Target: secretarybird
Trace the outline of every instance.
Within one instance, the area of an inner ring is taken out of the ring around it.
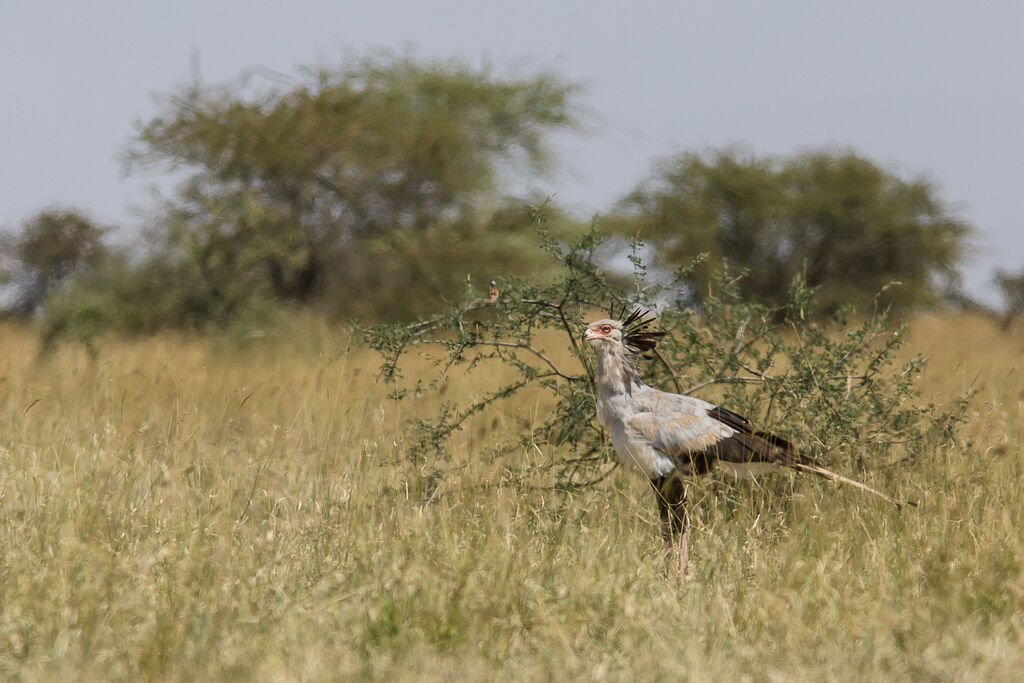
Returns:
[[[674,548],[678,555],[678,570],[684,573],[687,561],[688,517],[686,507],[686,477],[705,474],[717,465],[736,476],[749,476],[782,467],[809,472],[868,491],[898,506],[902,503],[865,485],[818,466],[789,442],[773,434],[755,429],[744,417],[695,397],[660,391],[644,383],[633,357],[653,348],[664,333],[648,330],[653,319],[637,308],[624,320],[603,319],[590,323],[582,338],[595,349],[597,358],[596,388],[597,418],[606,430],[621,461],[649,478],[657,498],[664,536],[670,556]]]

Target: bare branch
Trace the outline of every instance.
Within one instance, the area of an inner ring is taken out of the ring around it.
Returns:
[[[461,426],[468,418],[482,410],[496,400],[504,398],[518,391],[533,381],[553,376],[556,373],[544,373],[531,378],[525,378],[520,381],[502,388],[488,395],[481,400],[467,407],[465,411],[457,415],[457,419],[453,422],[445,426],[441,433],[445,436],[461,428]]]
[[[447,319],[451,317],[449,313],[407,325],[405,329],[419,333],[421,331],[427,331],[435,328]],[[497,301],[486,298],[482,298],[472,300],[457,313],[460,319],[465,313],[485,306],[494,305]]]
[[[678,375],[674,368],[664,356],[658,351],[657,347],[651,350],[658,359],[669,372],[673,383],[677,393],[687,393],[682,391],[681,386],[679,382]]]
[[[556,485],[555,489],[560,488],[566,490],[574,490],[592,487],[600,483],[606,479],[621,466],[621,462],[617,460],[606,470],[595,478],[579,483],[568,484],[560,486]]]
[[[585,363],[583,353],[576,340],[575,335],[564,313],[564,308],[565,300],[557,307],[557,309],[564,328],[581,363],[586,373],[590,384],[594,384],[594,379],[590,367]]]
[[[531,353],[549,366],[555,375],[572,382],[586,380],[583,376],[567,374],[563,371],[542,352],[529,345],[517,342],[508,342],[489,340],[472,340],[459,345],[468,348],[475,346],[487,346],[520,349]],[[450,345],[454,342],[438,339],[420,339],[410,343],[413,345],[426,344]]]
[[[760,377],[718,377],[691,386],[680,393],[689,395],[708,386],[716,384],[739,383],[762,383],[770,381]]]

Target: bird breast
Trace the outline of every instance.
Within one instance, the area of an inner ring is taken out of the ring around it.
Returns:
[[[657,479],[670,473],[676,469],[677,462],[653,447],[648,442],[631,437],[625,425],[620,422],[609,429],[610,433],[612,444],[622,463],[652,479]]]

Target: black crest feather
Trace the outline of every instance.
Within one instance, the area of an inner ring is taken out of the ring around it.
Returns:
[[[656,320],[655,316],[648,311],[637,306],[627,317],[623,318],[629,308],[624,305],[616,317],[622,321],[623,341],[627,348],[638,354],[654,349],[657,344],[659,338],[666,334],[662,331],[652,331],[647,328]],[[614,309],[611,314],[615,315]]]

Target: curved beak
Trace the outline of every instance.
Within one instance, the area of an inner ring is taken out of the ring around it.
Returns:
[[[582,338],[584,342],[600,337],[597,333],[592,330],[588,328],[584,332]]]

